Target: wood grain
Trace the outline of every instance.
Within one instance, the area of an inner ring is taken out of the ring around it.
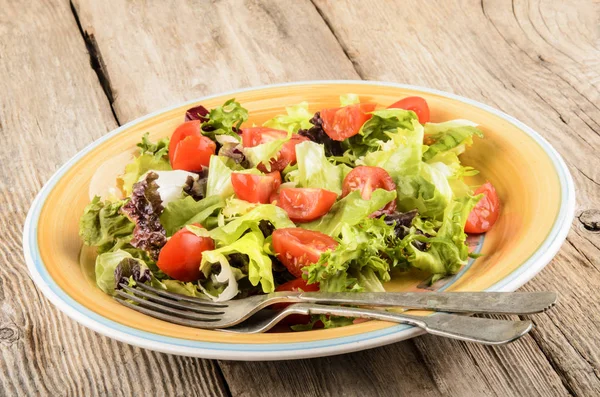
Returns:
[[[0,247],[0,396],[73,396],[168,395],[179,394],[184,395],[225,396],[226,390],[216,362],[172,356],[132,347],[98,335],[74,322],[56,310],[37,290],[28,276],[21,249],[21,236],[24,219],[33,197],[54,171],[58,167],[86,145],[117,126],[108,101],[90,64],[89,56],[68,2],[30,1],[26,8],[16,2],[2,2],[0,17],[0,133],[4,150],[0,162],[0,224],[3,232]]]
[[[122,123],[164,107],[207,95],[245,87],[282,82],[317,79],[355,79],[359,77],[338,43],[312,4],[308,0],[290,2],[269,0],[195,1],[180,1],[175,8],[170,2],[150,2],[144,3],[115,0],[101,2],[90,0],[75,0],[74,4],[85,33],[95,45],[105,67],[103,73],[108,81],[116,115]],[[121,10],[117,14],[110,10]]]
[[[594,211],[600,210],[600,154],[600,55],[599,2],[580,0],[567,3],[548,0],[403,2],[309,0],[140,2],[76,0],[73,7],[82,29],[81,35],[67,1],[32,1],[26,9],[5,1],[0,20],[0,130],[7,152],[0,162],[0,200],[0,223],[6,231],[0,253],[0,395],[111,395],[304,395],[429,395],[433,396],[600,395],[600,343],[597,337],[600,321],[600,234],[594,232]],[[585,225],[577,219],[563,248],[548,268],[523,288],[530,290],[558,290],[562,301],[553,312],[533,318],[537,326],[532,335],[507,347],[489,348],[427,336],[373,350],[335,357],[287,362],[252,363],[199,360],[155,353],[116,342],[82,328],[52,308],[28,279],[20,252],[21,226],[30,201],[54,169],[89,142],[116,126],[112,111],[120,124],[162,107],[204,95],[249,86],[288,81],[331,78],[389,80],[441,89],[482,101],[519,118],[545,136],[564,155],[577,183],[579,212],[585,212]],[[48,140],[62,143],[48,148]]]

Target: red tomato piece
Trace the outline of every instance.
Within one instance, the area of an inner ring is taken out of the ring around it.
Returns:
[[[168,152],[169,156],[169,160],[172,164],[176,146],[178,143],[187,137],[192,136],[202,136],[201,129],[201,120],[194,120],[185,122],[175,129],[171,137],[169,144]]]
[[[290,273],[296,277],[302,277],[302,268],[308,265],[318,262],[322,253],[335,249],[338,244],[333,238],[317,231],[312,231],[300,228],[284,228],[275,230],[272,235],[273,248],[278,255],[278,259],[283,263]]]
[[[263,127],[252,127],[241,129],[242,133],[242,145],[245,147],[252,147],[279,139],[284,139],[289,135],[286,131]],[[287,165],[296,163],[296,157],[295,146],[304,141],[309,139],[297,134],[293,134],[288,142],[284,144],[276,158],[271,160],[270,165],[271,171],[282,171]],[[265,165],[261,163],[257,168],[264,172],[268,172]]]
[[[465,227],[465,232],[470,233],[483,233],[489,231],[496,221],[499,215],[500,201],[496,191],[491,182],[487,182],[475,190],[475,195],[485,194],[475,206],[469,215]]]
[[[286,188],[281,189],[276,199],[277,205],[285,210],[292,221],[297,222],[306,222],[314,220],[326,214],[334,204],[337,198],[337,194],[328,190],[316,188]]]
[[[176,145],[172,157],[171,165],[174,170],[183,170],[193,172],[200,172],[203,168],[208,166],[210,161],[210,157],[215,154],[216,148],[216,144],[209,138],[201,135],[199,136],[187,136]]]
[[[274,291],[290,291],[295,292],[299,291],[308,292],[314,292],[319,291],[319,283],[307,284],[307,281],[300,277],[299,278],[289,281],[277,287]]]
[[[202,259],[202,253],[207,250],[214,250],[214,241],[209,237],[200,237],[195,234],[184,227],[173,235],[161,249],[157,263],[159,269],[169,276],[177,280],[185,282],[190,282],[195,281],[201,278],[200,263]],[[195,226],[201,227],[201,225],[197,224]]]
[[[414,111],[417,115],[420,123],[423,124],[430,121],[430,111],[427,103],[425,99],[421,97],[415,96],[407,97],[401,100],[396,102],[388,107],[388,109],[392,108],[396,108]]]
[[[375,104],[354,104],[339,108],[333,108],[321,110],[320,115],[323,122],[323,128],[326,134],[333,140],[342,141],[357,134],[364,123],[373,116],[369,113],[375,109]]]
[[[379,167],[367,166],[358,166],[348,173],[343,182],[342,196],[344,197],[352,191],[357,190],[361,190],[361,197],[366,200],[370,199],[374,190],[381,188],[390,191],[394,191],[396,186],[391,177],[385,169]],[[396,208],[396,201],[392,200],[381,209],[371,215],[374,216],[379,216],[385,213],[392,214]]]
[[[231,179],[234,191],[237,197],[243,200],[254,203],[261,203],[265,204],[270,202],[271,195],[278,189],[281,184],[281,177],[280,172],[276,171],[265,175],[255,175],[235,172],[231,174]]]

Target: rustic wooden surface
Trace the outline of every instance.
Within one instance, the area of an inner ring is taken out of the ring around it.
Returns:
[[[0,1],[0,131],[4,153],[0,160],[0,222],[3,232],[0,248],[0,395],[119,395],[252,396],[323,395],[440,396],[600,395],[600,153],[600,3],[594,0],[561,2],[550,0],[379,1],[285,0],[156,1],[32,0],[25,5],[5,0]],[[561,303],[549,313],[533,317],[538,328],[519,342],[495,349],[428,336],[368,351],[327,358],[282,362],[252,363],[191,359],[138,349],[95,334],[62,315],[37,291],[27,274],[21,251],[21,228],[31,200],[53,171],[81,148],[118,125],[162,107],[219,91],[271,83],[312,79],[358,79],[363,78],[421,85],[457,93],[494,106],[520,119],[550,140],[567,161],[578,188],[578,216],[560,253],[545,270],[525,286],[524,290],[555,290],[560,292]]]

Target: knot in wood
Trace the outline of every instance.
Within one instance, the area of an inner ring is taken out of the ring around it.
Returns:
[[[589,209],[591,210],[586,210],[582,212],[579,216],[579,220],[583,225],[585,229],[589,231],[596,232],[600,231],[600,210],[596,209]]]
[[[0,342],[2,343],[6,343],[11,344],[19,339],[19,333],[17,328],[13,326],[5,326],[1,328],[0,329]]]

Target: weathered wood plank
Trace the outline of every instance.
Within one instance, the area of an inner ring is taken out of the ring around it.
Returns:
[[[538,1],[403,2],[399,3],[361,2],[360,6],[346,2],[315,0],[316,5],[326,19],[363,78],[392,80],[444,89],[482,101],[513,115],[535,128],[561,152],[573,173],[578,191],[578,212],[600,209],[600,170],[597,166],[600,158],[600,94],[598,87],[600,80],[599,3],[591,1],[564,2]],[[530,290],[554,289],[561,293],[561,304],[546,315],[534,317],[538,327],[533,336],[569,391],[581,395],[600,394],[600,341],[597,336],[600,297],[599,282],[600,235],[585,228],[577,219],[565,246],[550,266],[524,288]],[[417,343],[425,356],[432,353],[435,345]],[[386,61],[381,63],[381,54],[386,54]]]
[[[180,1],[176,7],[167,2],[136,3],[123,0],[100,2],[89,0],[75,0],[74,4],[85,33],[96,45],[114,101],[113,106],[120,122],[125,122],[166,106],[210,94],[246,87],[289,81],[317,79],[352,79],[358,77],[351,63],[309,0],[289,2],[269,0],[195,1]]]
[[[216,362],[171,356],[132,347],[103,337],[77,324],[59,312],[39,293],[28,276],[21,249],[21,236],[24,219],[32,199],[54,170],[87,144],[117,126],[106,97],[90,64],[90,59],[68,1],[30,1],[25,8],[20,2],[2,2],[0,16],[0,134],[4,152],[0,160],[0,219],[2,238],[0,245],[0,396],[18,396],[165,395],[170,394],[215,396],[227,394]]]

